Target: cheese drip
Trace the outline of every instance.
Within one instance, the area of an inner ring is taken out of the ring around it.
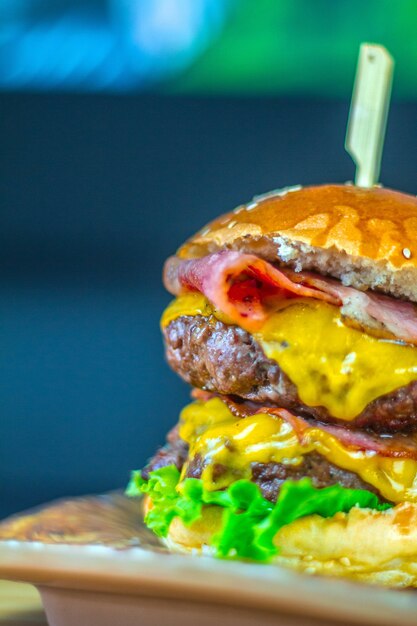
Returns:
[[[253,335],[262,347],[267,357],[276,361],[297,388],[300,399],[307,406],[323,406],[335,417],[350,422],[363,411],[368,404],[377,398],[417,379],[417,348],[386,339],[379,339],[344,324],[339,308],[320,301],[301,298],[283,299],[260,330]],[[210,305],[206,298],[200,293],[191,293],[178,297],[164,312],[162,320],[163,327],[178,316],[193,315],[213,316],[227,323],[227,319]]]
[[[300,441],[291,425],[282,418],[264,413],[238,419],[218,397],[205,402],[195,402],[182,409],[179,436],[189,444],[189,461],[198,455],[203,461],[202,479],[207,489],[212,490],[223,489],[239,478],[251,478],[251,464],[255,462],[265,463],[274,462],[290,465],[298,465],[302,462],[303,456],[316,451],[334,465],[357,474],[367,483],[375,487],[385,499],[397,503],[405,501],[417,502],[417,461],[410,459],[399,459],[383,456],[371,451],[363,451],[345,446],[334,436],[315,426],[306,429]],[[224,467],[226,471],[218,472],[219,463]],[[186,476],[187,464],[183,468],[182,478]]]

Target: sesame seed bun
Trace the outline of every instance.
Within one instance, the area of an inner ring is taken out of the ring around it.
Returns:
[[[294,268],[298,271],[311,270],[340,279],[345,284],[361,289],[375,289],[393,296],[417,301],[417,197],[380,187],[365,189],[346,184],[288,188],[261,196],[210,223],[181,247],[176,255],[182,258],[196,258],[223,249],[232,249],[255,254],[269,261]]]

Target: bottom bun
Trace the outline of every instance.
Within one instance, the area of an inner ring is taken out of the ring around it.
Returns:
[[[417,587],[417,505],[412,503],[404,503],[382,512],[368,509],[353,508],[348,514],[340,513],[331,518],[325,518],[315,515],[302,518],[282,528],[275,536],[275,544],[280,547],[279,555],[274,558],[274,563],[306,573],[339,576],[372,583],[398,587]],[[173,518],[166,543],[174,550],[209,553],[212,536],[220,529],[223,510],[219,507],[213,506],[204,508],[202,518],[190,526],[185,526],[179,518]]]

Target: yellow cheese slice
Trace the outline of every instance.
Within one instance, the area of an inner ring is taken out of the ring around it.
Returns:
[[[299,465],[306,454],[316,452],[338,467],[356,473],[362,480],[376,488],[384,498],[393,502],[413,501],[417,503],[417,461],[409,459],[386,457],[372,451],[363,451],[348,447],[342,443],[333,435],[316,426],[309,427],[303,434],[301,443],[290,423],[279,417],[264,413],[240,418],[233,415],[225,403],[218,398],[214,398],[206,402],[197,401],[184,408],[180,420],[180,437],[189,444],[189,460],[200,457],[204,467],[202,478],[208,490],[223,489],[239,478],[251,478],[251,464],[256,462],[263,463],[275,462],[287,465]],[[182,471],[184,477],[187,470],[187,463]]]

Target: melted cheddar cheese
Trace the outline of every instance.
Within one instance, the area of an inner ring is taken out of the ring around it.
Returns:
[[[194,402],[183,409],[180,421],[180,437],[189,444],[189,460],[199,456],[203,461],[204,468],[202,478],[206,488],[210,490],[222,489],[238,479],[251,477],[251,464],[255,462],[265,463],[274,462],[290,465],[297,465],[301,463],[305,454],[316,452],[338,467],[356,473],[367,483],[377,489],[384,498],[396,503],[406,501],[417,502],[417,461],[408,458],[400,459],[383,456],[371,451],[363,451],[348,447],[340,442],[336,437],[315,426],[306,429],[300,442],[291,425],[280,417],[263,413],[241,418],[236,418],[218,397],[205,402]],[[223,467],[221,472],[216,471],[220,463]],[[183,469],[183,478],[187,470],[187,463]]]
[[[417,348],[390,340],[376,338],[344,324],[339,308],[314,299],[295,298],[286,300],[270,315],[261,329],[253,334],[262,347],[267,357],[276,361],[297,388],[300,399],[306,406],[324,406],[334,417],[350,422],[363,411],[368,404],[377,398],[417,379]],[[177,298],[164,312],[161,324],[165,326],[176,317],[199,315],[207,316],[209,323],[214,317],[228,323],[227,318],[212,307],[201,293],[189,293]]]

